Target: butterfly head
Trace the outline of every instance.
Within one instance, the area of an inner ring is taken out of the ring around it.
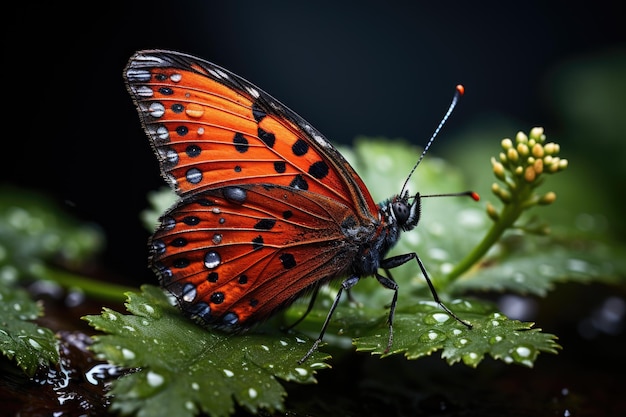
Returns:
[[[418,223],[420,218],[421,208],[421,200],[419,192],[411,199],[407,190],[402,195],[398,195],[391,199],[388,205],[389,205],[388,212],[395,221],[398,227],[399,227],[404,231],[411,231]]]

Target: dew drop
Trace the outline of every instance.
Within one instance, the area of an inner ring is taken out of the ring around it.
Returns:
[[[112,313],[108,313],[107,315],[108,319],[112,321],[116,321],[117,320],[117,316],[116,315]]]
[[[523,346],[519,346],[521,347],[516,348],[516,353],[522,358],[528,358],[531,354],[531,350],[528,348]]]
[[[279,343],[283,346],[287,346],[288,344],[286,341],[282,340],[281,339]]]
[[[425,305],[433,307],[439,308],[439,307],[438,303],[432,300],[420,300],[419,303],[421,305]]]
[[[305,376],[309,373],[308,372],[306,369],[298,367],[299,368],[295,368],[296,373],[301,376]]]
[[[135,332],[136,330],[136,329],[130,326],[126,325],[122,327],[125,329],[126,329],[131,332]]]
[[[253,399],[257,397],[258,396],[258,392],[253,388],[249,388],[248,390],[248,394],[251,399]]]
[[[420,336],[420,340],[425,343],[434,342],[436,341],[445,339],[445,337],[441,332],[434,330],[430,330]]]
[[[576,259],[568,259],[567,262],[567,267],[570,271],[574,272],[585,273],[589,273],[589,267],[588,263],[582,260]]]
[[[440,323],[444,323],[450,319],[450,318],[451,317],[444,313],[433,313],[432,316],[434,320]]]
[[[234,374],[231,370],[225,369],[223,371],[226,376],[229,377],[229,378],[234,376]]]
[[[191,411],[195,409],[194,404],[192,401],[186,401],[185,404],[185,408]]]
[[[183,301],[188,302],[188,303],[193,302],[197,294],[197,293],[195,285],[191,284],[192,283],[187,283],[183,288],[182,293],[182,297]]]
[[[127,360],[131,360],[135,358],[136,356],[134,352],[128,349],[124,348],[122,348],[122,356]]]
[[[38,350],[41,349],[41,346],[38,342],[33,339],[29,338],[28,341],[28,342],[33,348]]]
[[[204,112],[204,107],[195,103],[191,103],[186,107],[185,111],[187,115],[188,116],[192,118],[199,118],[203,116]]]
[[[164,380],[163,376],[152,371],[147,372],[147,381],[149,385],[153,387],[157,387],[163,384]]]
[[[215,233],[212,238],[212,242],[215,244],[220,244],[222,242],[222,238],[223,238],[222,234],[221,234]]]
[[[154,102],[149,106],[148,110],[151,116],[155,118],[159,118],[163,116],[165,112],[165,108],[161,103],[157,102]]]
[[[200,387],[198,383],[197,382],[193,382],[191,385],[191,388],[196,391],[198,391]]]
[[[221,262],[221,258],[219,254],[214,251],[210,251],[206,253],[204,260],[205,267],[209,269],[213,269],[217,267]]]
[[[145,304],[143,306],[147,313],[152,314],[153,314],[155,310],[154,309],[151,305]]]

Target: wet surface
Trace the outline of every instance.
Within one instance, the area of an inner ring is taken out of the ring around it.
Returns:
[[[2,378],[0,378],[0,401],[3,405],[2,412],[9,416],[86,416],[105,415],[110,400],[105,396],[108,389],[110,381],[121,375],[121,370],[107,363],[97,360],[87,348],[91,343],[91,338],[83,332],[64,332],[58,332],[60,360],[59,364],[48,369],[41,369],[31,378],[26,377],[8,361],[2,360]]]
[[[319,383],[314,385],[285,384],[289,394],[286,403],[287,412],[274,415],[305,416],[365,415],[376,416],[614,416],[626,416],[626,399],[623,394],[626,342],[624,331],[624,289],[599,285],[586,286],[570,284],[562,286],[546,299],[533,299],[523,319],[537,322],[544,331],[558,335],[563,349],[558,355],[541,354],[532,369],[486,359],[475,369],[458,364],[449,367],[437,354],[412,362],[397,356],[383,359],[363,354],[335,353],[331,369],[318,373]],[[69,303],[67,295],[44,295],[46,315],[41,324],[56,331],[60,342],[61,361],[57,367],[39,370],[34,378],[27,378],[9,360],[1,359],[0,394],[1,416],[107,416],[110,400],[106,395],[112,380],[121,375],[121,370],[95,358],[88,349],[93,331],[80,317],[86,314],[98,314],[102,307],[96,302]],[[239,410],[237,415],[246,415],[245,411]],[[123,306],[114,306],[119,311],[123,311]]]

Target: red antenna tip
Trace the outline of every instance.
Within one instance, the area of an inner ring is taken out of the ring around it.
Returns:
[[[473,200],[478,201],[480,200],[480,196],[475,192],[470,192],[470,196]]]
[[[463,85],[459,84],[456,86],[456,90],[461,96],[464,95],[465,91],[465,87]]]

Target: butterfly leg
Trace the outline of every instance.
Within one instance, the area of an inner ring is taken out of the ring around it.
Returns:
[[[390,307],[390,310],[388,318],[389,333],[388,342],[385,352],[386,354],[390,349],[393,342],[393,323],[398,296],[398,292],[399,288],[397,284],[393,279],[389,271],[385,269],[386,277],[379,274],[375,272],[375,276],[379,283],[386,288],[394,291],[394,293]]]
[[[298,318],[295,322],[288,326],[285,330],[289,330],[293,328],[303,321],[308,315],[311,311],[313,307],[320,289],[320,285],[316,284],[313,289],[309,303],[306,310],[301,317]]]
[[[472,325],[461,319],[455,314],[441,301],[431,280],[419,256],[415,252],[402,255],[394,256],[386,259],[381,262],[381,267],[386,270],[397,267],[406,263],[413,259],[416,260],[423,275],[428,285],[434,300],[442,309],[457,321],[465,326],[469,329],[472,329]]]
[[[361,277],[356,276],[352,276],[343,281],[339,289],[323,325],[319,335],[307,353],[298,361],[299,365],[306,361],[311,355],[318,347],[322,340],[328,325],[333,314],[340,300],[343,291],[347,291],[355,285],[357,284]]]

